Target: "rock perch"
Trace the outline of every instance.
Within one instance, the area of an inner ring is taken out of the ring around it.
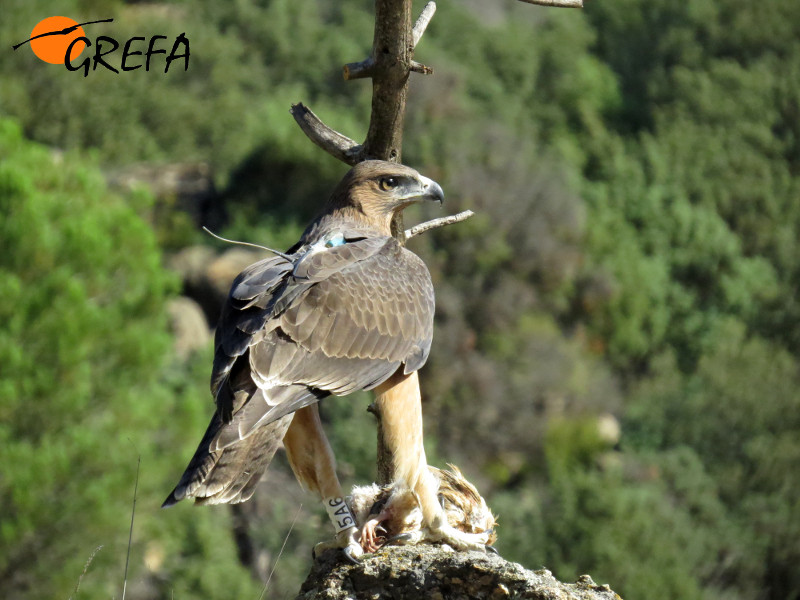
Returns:
[[[377,600],[381,599],[404,600],[467,600],[478,599],[501,600],[506,598],[533,600],[622,600],[606,585],[596,585],[588,575],[581,576],[577,582],[568,584],[558,582],[548,570],[530,571],[497,555],[474,552],[450,552],[438,545],[387,546],[374,554],[365,555],[356,566],[345,560],[340,553],[328,551],[317,558],[296,600]]]

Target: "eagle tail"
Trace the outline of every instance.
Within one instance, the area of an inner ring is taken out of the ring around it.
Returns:
[[[219,409],[213,417],[199,446],[177,485],[161,506],[168,507],[186,498],[194,498],[197,504],[239,503],[249,499],[281,443],[290,424],[295,410],[317,401],[319,394],[303,386],[294,385],[277,387],[267,390],[257,390],[232,417],[231,422],[225,423]]]

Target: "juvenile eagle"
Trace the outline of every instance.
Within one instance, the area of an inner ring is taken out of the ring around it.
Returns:
[[[359,535],[335,472],[335,459],[320,422],[317,403],[323,397],[376,388],[390,399],[392,408],[382,423],[394,447],[396,479],[420,495],[426,524],[439,532],[447,521],[436,498],[438,483],[428,472],[421,440],[421,417],[416,371],[425,363],[431,346],[435,295],[425,264],[391,235],[392,217],[412,203],[425,200],[443,202],[442,187],[408,167],[383,161],[365,161],[352,168],[339,183],[322,211],[287,254],[253,263],[234,280],[216,331],[211,387],[217,408],[204,437],[179,482],[164,503],[167,507],[187,497],[199,504],[237,503],[249,499],[282,441],[291,466],[300,484],[324,500],[338,534],[335,543],[352,557],[360,553]]]

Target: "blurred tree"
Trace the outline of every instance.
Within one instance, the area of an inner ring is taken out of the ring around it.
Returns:
[[[747,337],[743,323],[728,319],[716,329],[713,350],[701,358],[697,372],[687,379],[676,374],[673,357],[666,355],[659,359],[654,375],[639,386],[627,416],[628,439],[633,447],[652,452],[674,453],[678,449],[694,454],[710,477],[720,504],[740,528],[737,545],[726,557],[725,578],[742,589],[758,586],[766,598],[797,597],[800,587],[794,566],[799,558],[800,546],[796,542],[800,512],[796,491],[800,486],[800,396],[797,391],[800,386],[797,362],[788,352],[758,337]]]
[[[180,574],[168,586],[195,595],[211,595],[225,589],[254,592],[253,585],[237,576],[230,540],[218,523],[220,514],[180,519],[170,524],[154,516],[169,475],[164,468],[165,449],[187,444],[182,428],[203,414],[196,402],[175,402],[174,397],[199,396],[197,373],[166,361],[170,346],[163,303],[173,288],[173,279],[163,270],[152,232],[136,212],[146,211],[149,197],[139,194],[125,199],[108,194],[96,164],[74,155],[57,153],[24,139],[16,123],[0,119],[0,238],[7,251],[0,258],[0,448],[4,463],[0,486],[0,586],[6,599],[69,597],[88,558],[102,544],[81,584],[81,597],[106,598],[121,590],[137,454],[143,458],[136,531],[148,531],[147,542],[135,543],[131,582],[154,580],[173,568]],[[224,563],[209,572],[205,563],[212,557]],[[175,557],[185,552],[192,556],[175,568]]]

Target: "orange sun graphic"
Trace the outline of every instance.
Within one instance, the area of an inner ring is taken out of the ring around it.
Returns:
[[[34,39],[30,43],[34,54],[43,61],[53,64],[63,64],[67,49],[72,41],[79,37],[86,36],[82,27],[77,27],[76,29],[66,34],[51,35]],[[31,33],[31,38],[47,33],[56,32],[79,24],[71,18],[60,16],[53,16],[44,19],[36,24]],[[70,62],[78,57],[86,46],[85,42],[78,42],[73,47],[70,53]]]

